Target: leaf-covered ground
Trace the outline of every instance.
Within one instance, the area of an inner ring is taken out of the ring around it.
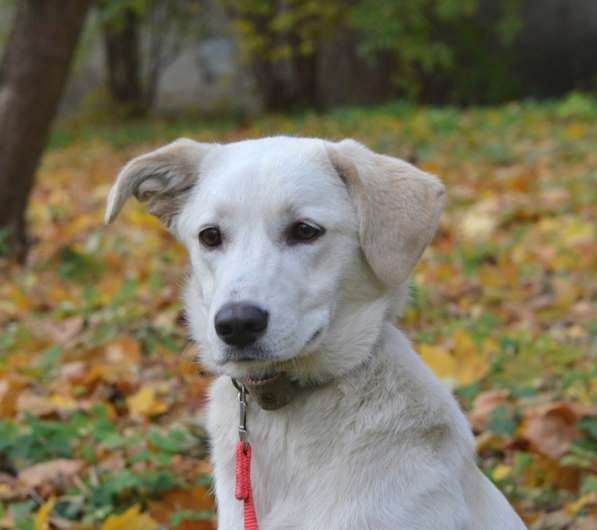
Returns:
[[[35,244],[25,270],[3,263],[0,292],[0,529],[213,529],[206,446],[201,420],[208,378],[193,361],[193,349],[186,341],[177,294],[187,266],[184,251],[137,203],[127,206],[118,224],[102,227],[103,202],[118,167],[133,155],[184,134],[200,140],[228,141],[278,133],[358,139],[375,149],[407,158],[444,177],[451,199],[436,240],[426,252],[414,276],[412,303],[401,323],[431,367],[454,389],[474,427],[482,469],[497,483],[532,529],[590,529],[597,525],[597,377],[595,361],[595,233],[597,157],[597,102],[575,95],[557,103],[517,104],[481,110],[423,109],[393,105],[368,110],[344,109],[327,114],[261,118],[252,122],[157,121],[123,126],[59,128],[41,167],[30,213]]]

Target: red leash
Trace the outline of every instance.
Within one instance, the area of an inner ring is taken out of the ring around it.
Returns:
[[[251,483],[250,468],[252,452],[252,448],[250,444],[247,440],[248,435],[246,418],[247,404],[246,395],[247,391],[245,386],[232,379],[233,384],[239,391],[240,418],[239,429],[239,441],[236,448],[236,479],[235,494],[236,498],[244,503],[244,530],[258,530],[258,525],[255,510]]]
[[[236,448],[236,482],[235,495],[237,499],[244,502],[244,530],[258,530],[258,525],[254,505],[251,482],[250,471],[250,467],[252,452],[252,448],[250,444],[239,441]]]

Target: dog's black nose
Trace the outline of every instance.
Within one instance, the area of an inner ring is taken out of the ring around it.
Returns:
[[[264,334],[268,323],[268,312],[250,303],[243,302],[239,303],[230,303],[225,305],[216,313],[214,321],[215,328],[218,335],[226,344],[241,348],[252,344]]]

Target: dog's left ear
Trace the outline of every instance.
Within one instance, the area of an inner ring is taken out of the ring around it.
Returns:
[[[159,218],[168,227],[172,227],[172,222],[191,189],[198,180],[201,162],[207,153],[218,144],[200,143],[186,138],[182,138],[160,148],[131,160],[120,172],[108,196],[104,223],[109,224],[115,219],[129,197],[133,194],[140,202],[146,202],[150,212]]]
[[[445,201],[445,188],[438,178],[422,171],[402,160],[388,156],[376,154],[354,140],[345,140],[328,146],[328,154],[335,169],[344,181],[355,204],[360,218],[359,233],[361,247],[374,273],[389,288],[397,287],[407,280],[424,249],[435,233]]]

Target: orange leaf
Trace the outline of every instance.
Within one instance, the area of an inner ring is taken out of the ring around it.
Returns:
[[[477,395],[473,403],[473,407],[468,416],[473,427],[477,430],[481,430],[484,426],[491,413],[498,405],[508,403],[508,392],[505,390],[494,390],[492,391],[484,392]]]
[[[527,410],[526,417],[522,430],[525,437],[535,451],[556,461],[567,452],[572,442],[577,436],[575,425],[578,418],[576,411],[568,404],[564,402],[553,402]]]
[[[179,511],[215,511],[213,498],[208,489],[203,486],[195,485],[186,489],[179,489],[168,492],[158,501],[150,501],[150,514],[160,523],[166,525],[169,523],[171,515]],[[213,530],[215,527],[211,521],[199,521],[183,520],[176,530]]]
[[[25,384],[21,377],[9,377],[8,378],[0,380],[0,417],[13,416],[17,409],[17,402],[20,390],[22,389]]]
[[[106,357],[110,363],[119,364],[123,363],[136,364],[140,362],[141,358],[141,350],[139,342],[133,338],[128,336],[124,336],[118,340],[108,345],[106,349]]]

